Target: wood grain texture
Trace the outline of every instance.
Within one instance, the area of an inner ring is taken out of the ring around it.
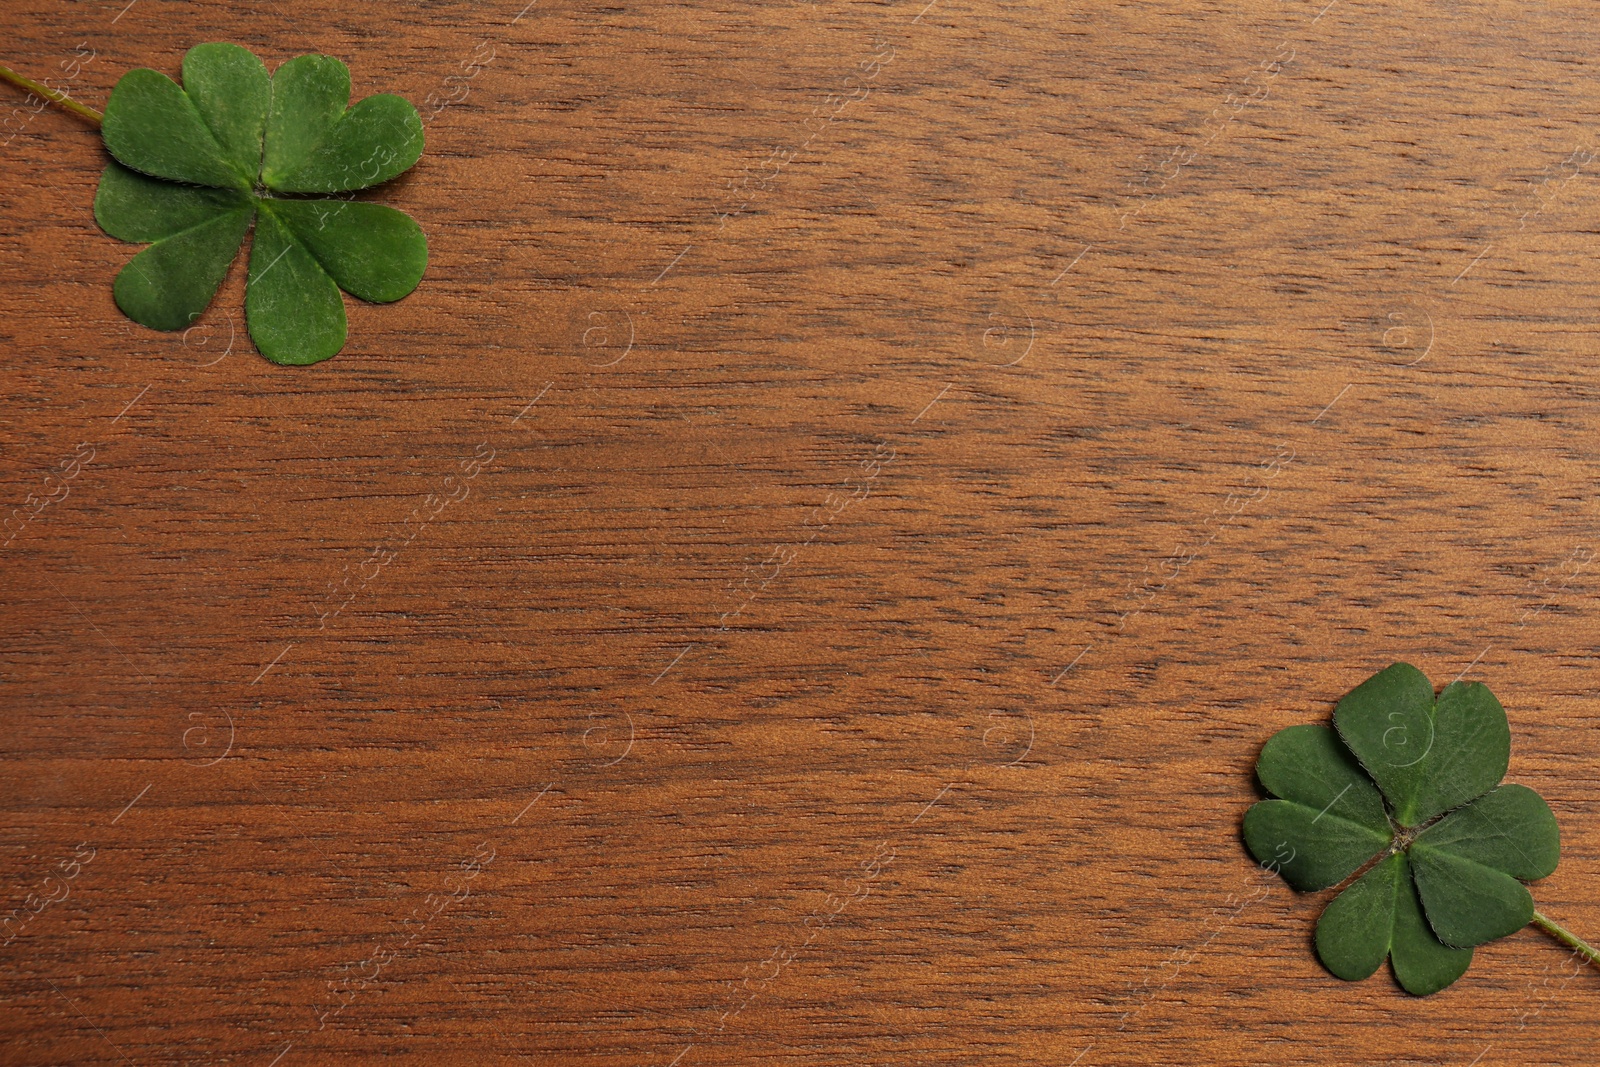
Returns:
[[[351,305],[348,348],[313,369],[269,366],[243,334],[241,264],[189,334],[156,334],[120,317],[109,282],[133,250],[99,232],[89,211],[104,150],[71,115],[14,113],[0,161],[0,484],[7,527],[0,629],[2,914],[24,909],[0,960],[5,1064],[1051,1064],[1584,1064],[1600,1012],[1600,979],[1531,929],[1485,948],[1455,988],[1414,1001],[1385,974],[1355,985],[1330,978],[1309,946],[1320,903],[1260,874],[1238,840],[1259,745],[1283,725],[1325,721],[1340,694],[1392,659],[1489,682],[1513,717],[1512,778],[1540,790],[1562,820],[1564,860],[1534,897],[1574,930],[1600,935],[1600,743],[1597,739],[1600,378],[1595,28],[1582,5],[1489,2],[903,3],[231,3],[4,1],[5,61],[39,76],[88,49],[73,91],[95,105],[132,65],[173,72],[193,42],[238,40],[273,65],[310,50],[345,59],[357,93],[402,92],[427,118],[427,155],[374,196],[420,219],[433,256],[421,288],[396,306]]]

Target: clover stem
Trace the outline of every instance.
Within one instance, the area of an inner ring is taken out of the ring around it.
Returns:
[[[0,63],[0,78],[12,83],[63,107],[94,123],[98,128],[101,124],[103,117],[101,113],[74,101],[67,94],[49,88],[26,77]]]
[[[1577,951],[1591,964],[1600,967],[1600,951],[1578,937],[1559,924],[1535,910],[1533,914],[1533,923],[1555,938]]]

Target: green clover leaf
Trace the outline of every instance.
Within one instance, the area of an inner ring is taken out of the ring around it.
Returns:
[[[1482,683],[1451,683],[1437,696],[1420,670],[1398,662],[1370,678],[1340,701],[1334,713],[1335,730],[1315,725],[1288,727],[1268,740],[1257,763],[1258,778],[1272,797],[1253,805],[1244,818],[1244,838],[1252,854],[1301,892],[1325,889],[1358,877],[1326,907],[1316,929],[1316,950],[1327,969],[1344,980],[1366,979],[1388,958],[1401,987],[1416,995],[1432,994],[1456,981],[1470,965],[1473,947],[1513,933],[1536,918],[1532,897],[1523,883],[1552,874],[1560,858],[1556,818],[1540,795],[1522,785],[1499,784],[1509,765],[1510,733],[1505,711]]]
[[[427,264],[427,244],[420,228],[407,214],[382,205],[345,199],[303,199],[298,194],[348,193],[387,181],[413,166],[423,151],[422,123],[413,105],[399,97],[380,93],[349,106],[350,74],[342,61],[312,54],[287,61],[271,77],[258,57],[237,44],[211,43],[192,47],[182,62],[182,87],[162,73],[142,68],[129,71],[116,83],[104,114],[102,138],[115,160],[105,168],[95,199],[95,217],[105,232],[122,240],[149,244],[118,273],[113,292],[119,307],[138,323],[160,330],[185,329],[209,305],[254,221],[246,295],[246,317],[250,335],[265,358],[280,364],[311,364],[336,355],[345,342],[347,323],[341,290],[371,302],[394,302],[416,289]]]

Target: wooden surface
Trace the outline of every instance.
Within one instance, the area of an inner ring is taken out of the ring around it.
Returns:
[[[432,255],[422,287],[397,306],[352,305],[348,348],[313,369],[267,365],[242,332],[242,261],[194,331],[161,335],[120,316],[109,283],[134,250],[98,231],[90,208],[104,154],[93,131],[56,109],[12,116],[0,160],[0,480],[7,516],[0,629],[0,871],[12,938],[0,953],[5,1064],[970,1064],[1576,1064],[1590,1059],[1600,981],[1531,929],[1486,947],[1455,988],[1414,1001],[1385,973],[1358,985],[1331,979],[1309,946],[1320,903],[1258,872],[1238,839],[1259,745],[1283,725],[1325,721],[1340,694],[1393,659],[1490,683],[1513,718],[1512,778],[1540,790],[1562,821],[1564,860],[1534,897],[1576,931],[1600,935],[1600,745],[1596,733],[1600,440],[1600,168],[1593,12],[1578,4],[1348,2],[586,4],[579,0],[371,4],[4,1],[5,62],[41,76],[82,55],[73,91],[92,105],[133,65],[175,73],[188,45],[233,39],[276,64],[319,49],[350,64],[357,93],[402,92],[427,119],[428,153],[411,173],[373,194],[422,222]]]

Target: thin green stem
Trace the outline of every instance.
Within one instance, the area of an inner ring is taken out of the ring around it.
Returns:
[[[1572,948],[1593,965],[1600,968],[1600,951],[1572,933],[1564,927],[1535,910],[1533,916],[1533,923],[1558,940]]]
[[[0,64],[0,79],[10,82],[63,107],[94,123],[97,128],[101,125],[103,117],[101,113],[74,101],[64,93],[51,89],[28,78],[6,66]]]

